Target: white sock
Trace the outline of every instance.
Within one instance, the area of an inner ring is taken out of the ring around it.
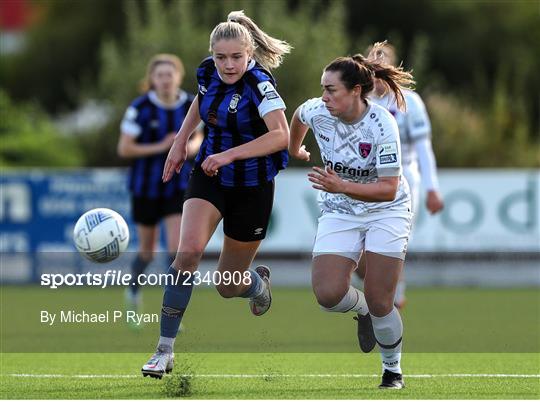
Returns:
[[[392,311],[387,315],[383,317],[378,317],[371,315],[372,323],[375,336],[381,353],[383,370],[388,370],[397,373],[401,373],[401,369],[400,364],[402,344],[403,324],[398,310],[394,307]]]
[[[328,308],[321,306],[322,309],[329,312],[340,312],[344,313],[346,312],[353,311],[358,313],[362,315],[365,315],[369,313],[368,307],[363,293],[354,287],[350,286],[348,291],[339,303],[335,307]]]
[[[172,353],[174,349],[174,346],[175,338],[171,338],[160,336],[158,344],[158,348],[164,351],[165,352]]]

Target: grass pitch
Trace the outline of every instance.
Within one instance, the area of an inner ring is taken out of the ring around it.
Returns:
[[[274,353],[270,354],[228,353],[202,353],[177,355],[177,365],[174,372],[160,380],[141,377],[139,371],[149,354],[110,353],[32,354],[3,354],[2,359],[2,374],[1,397],[7,399],[138,399],[186,398],[203,399],[470,399],[538,399],[540,395],[539,354],[405,354],[403,360],[406,388],[402,390],[380,390],[376,388],[379,382],[379,356],[375,352],[367,355],[338,353]],[[187,379],[189,392],[180,385]],[[179,374],[187,374],[182,379]]]
[[[18,287],[4,286],[1,290],[1,328],[0,397],[7,399],[141,399],[177,398],[213,399],[540,399],[540,302],[537,290],[413,289],[408,290],[408,305],[403,314],[405,332],[402,364],[406,386],[403,390],[377,390],[380,379],[380,359],[378,353],[363,354],[358,351],[355,324],[350,314],[328,314],[319,310],[309,289],[275,289],[272,309],[264,317],[255,317],[249,314],[246,300],[223,300],[211,289],[197,288],[184,320],[186,328],[177,341],[175,371],[161,381],[142,377],[140,369],[155,347],[160,324],[149,324],[135,331],[124,323],[47,325],[39,322],[40,310],[65,309],[95,311],[123,308],[122,288],[99,290],[89,288],[49,290],[36,287]],[[146,312],[159,310],[162,291],[157,289],[144,289]]]

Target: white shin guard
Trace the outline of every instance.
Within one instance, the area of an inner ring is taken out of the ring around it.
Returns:
[[[383,368],[392,372],[401,373],[400,361],[401,357],[403,326],[399,311],[394,307],[390,313],[383,317],[378,317],[371,315],[372,323],[375,336],[381,352]]]
[[[362,315],[365,315],[369,313],[368,307],[363,293],[354,287],[350,286],[348,291],[342,299],[336,306],[329,308],[322,306],[321,307],[324,311],[331,312],[339,312],[343,313],[347,312],[352,311],[356,312]]]

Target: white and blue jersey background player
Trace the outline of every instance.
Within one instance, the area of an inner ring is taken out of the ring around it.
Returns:
[[[412,84],[412,76],[401,69],[356,55],[337,59],[325,67],[321,81],[322,97],[307,101],[297,109],[291,123],[291,140],[288,152],[295,158],[309,160],[310,154],[301,144],[308,130],[313,130],[325,168],[314,167],[308,178],[316,189],[321,190],[318,197],[321,211],[313,252],[312,286],[319,305],[327,312],[356,313],[358,342],[362,351],[369,352],[378,344],[381,352],[383,373],[381,388],[402,388],[404,384],[400,365],[403,327],[400,314],[393,304],[395,289],[402,270],[411,226],[411,209],[409,189],[401,174],[401,149],[397,122],[386,109],[369,101],[366,97],[373,89],[375,79],[381,79],[396,96],[401,106],[404,99],[399,86]],[[364,293],[351,286],[351,277],[364,250],[367,259]]]
[[[181,89],[181,85],[184,74],[183,64],[177,56],[169,54],[157,54],[149,61],[145,78],[143,82],[143,94],[134,100],[127,109],[121,124],[121,134],[118,145],[118,152],[121,157],[130,159],[131,163],[128,182],[131,195],[131,207],[132,217],[137,226],[138,244],[138,253],[132,264],[132,275],[135,279],[126,293],[129,308],[139,309],[141,302],[138,279],[153,259],[159,238],[160,224],[162,220],[165,226],[168,257],[171,262],[174,257],[179,238],[183,200],[192,163],[186,163],[181,172],[175,179],[167,183],[161,182],[161,175],[167,154],[173,142],[174,136],[182,124],[195,96]],[[198,133],[190,143],[190,157],[194,156],[202,139],[202,134]]]
[[[419,211],[421,189],[425,191],[425,206],[432,215],[442,211],[444,204],[439,189],[435,156],[432,149],[431,136],[431,123],[424,103],[417,93],[409,89],[402,90],[406,108],[400,109],[393,94],[386,91],[380,80],[376,80],[374,89],[368,98],[373,102],[378,104],[387,109],[394,117],[398,125],[401,141],[403,174],[410,187],[412,200],[413,222]],[[371,57],[379,59],[391,65],[396,65],[395,48],[386,42],[383,47],[378,50],[378,54],[372,54]],[[395,305],[401,309],[405,304],[405,282],[402,276],[396,290]],[[359,265],[358,275],[362,278],[365,268],[363,258]]]

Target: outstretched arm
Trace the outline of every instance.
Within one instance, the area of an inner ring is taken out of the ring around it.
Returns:
[[[165,163],[162,178],[165,183],[173,177],[174,172],[179,173],[183,164],[186,159],[188,154],[187,145],[190,137],[197,127],[201,120],[199,113],[199,109],[198,96],[196,96],[183,122],[181,127],[175,137],[174,142],[170,150]]]
[[[418,159],[422,183],[427,192],[426,205],[431,214],[435,214],[441,211],[444,206],[443,200],[438,190],[438,183],[436,163],[431,142],[429,136],[416,141],[414,144]]]

